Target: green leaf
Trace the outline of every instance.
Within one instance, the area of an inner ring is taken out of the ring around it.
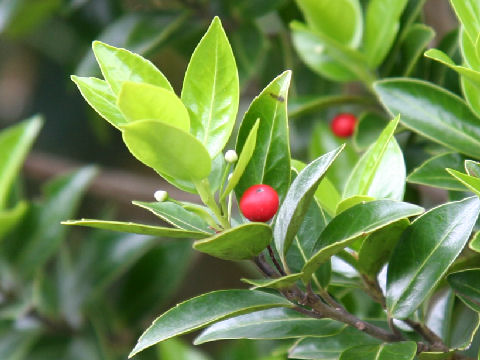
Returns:
[[[365,33],[364,37],[362,50],[366,57],[370,67],[375,68],[381,64],[394,42],[395,38],[400,26],[400,18],[408,0],[399,0],[389,1],[388,4],[381,0],[371,0],[368,4],[366,15]]]
[[[465,28],[466,31],[472,41],[475,42],[480,31],[480,4],[475,0],[450,0],[453,7],[459,19]]]
[[[92,77],[79,77],[72,75],[71,77],[72,81],[76,84],[82,95],[91,107],[102,117],[112,125],[117,128],[121,125],[127,123],[127,121],[116,105],[116,97],[107,83],[103,80]]]
[[[401,114],[402,124],[423,136],[454,150],[476,158],[480,158],[480,120],[473,113],[462,99],[446,91],[442,88],[424,81],[409,79],[389,79],[377,82],[374,87],[384,106],[393,114]]]
[[[103,75],[115,95],[119,95],[123,82],[128,81],[152,84],[166,89],[173,92],[171,85],[163,74],[149,61],[140,56],[125,49],[114,47],[99,41],[94,41],[92,45],[94,53]]]
[[[472,250],[477,252],[480,253],[480,232],[477,232],[474,236],[470,243],[469,242],[469,246]]]
[[[133,123],[126,124],[121,126],[122,133],[124,141],[131,153],[141,162],[157,171],[160,175],[164,174],[175,179],[186,180],[200,180],[205,178],[209,175],[211,168],[211,159],[206,149],[201,142],[191,135],[177,128],[158,121],[150,120],[140,120]]]
[[[360,80],[369,86],[375,79],[374,74],[369,70],[367,62],[363,54],[319,32],[313,32],[303,24],[297,21],[293,21],[290,25],[293,35],[293,43],[303,60],[315,71],[334,81],[345,81]],[[329,74],[330,70],[333,73]]]
[[[447,344],[452,331],[451,332],[452,324],[452,318],[455,302],[455,294],[450,288],[446,287],[439,291],[432,297],[428,301],[428,308],[425,314],[424,324],[427,326]]]
[[[0,158],[0,210],[5,209],[11,187],[33,142],[38,134],[43,122],[42,118],[37,115],[27,120],[18,124],[5,129],[0,132],[0,153],[5,155]]]
[[[402,69],[400,73],[403,76],[410,76],[414,69],[420,57],[424,50],[429,44],[435,36],[435,32],[431,27],[417,23],[410,26],[409,28],[402,38],[401,46],[402,56],[400,62],[400,68]]]
[[[465,160],[464,164],[465,168],[466,171],[468,175],[480,178],[480,163],[472,160]]]
[[[275,295],[259,292],[247,290],[221,290],[201,295],[186,301],[169,310],[156,319],[148,329],[143,334],[129,356],[130,358],[145,349],[155,344],[173,337],[191,332],[228,317],[259,310],[277,307],[290,307],[293,305],[283,298]]]
[[[239,82],[237,69],[231,48],[219,18],[215,17],[206,33],[197,46],[192,56],[185,74],[181,98],[189,111],[191,120],[191,133],[204,144],[213,159],[223,149],[229,138],[234,125],[239,103]]]
[[[376,141],[385,127],[386,121],[384,117],[376,113],[372,112],[365,112],[358,117],[358,122],[353,135],[353,142],[355,147],[360,150],[363,150],[367,148]]]
[[[382,132],[377,140],[364,154],[357,163],[346,183],[343,197],[347,198],[358,195],[364,195],[376,198],[387,198],[395,200],[403,200],[406,172],[405,165],[402,152],[393,136],[399,120],[399,116],[393,119]]]
[[[357,195],[345,199],[338,203],[335,214],[338,215],[348,209],[358,204],[363,203],[369,202],[375,200],[375,198],[369,196],[361,195]]]
[[[179,238],[204,238],[209,236],[210,234],[203,232],[182,230],[178,229],[162,227],[150,225],[140,224],[129,222],[109,221],[90,219],[82,219],[80,220],[72,220],[61,222],[65,225],[74,225],[85,226],[94,228],[110,230],[131,233],[164,237]]]
[[[28,237],[22,245],[22,249],[16,261],[18,268],[27,276],[32,275],[47,262],[49,258],[57,252],[66,234],[67,228],[61,225],[60,222],[73,216],[77,209],[83,196],[86,191],[89,184],[97,173],[96,168],[91,166],[82,168],[74,172],[56,178],[44,187],[45,200],[30,211],[31,221],[30,226],[24,229]]]
[[[313,130],[312,137],[310,141],[309,152],[310,159],[315,159],[327,152],[334,150],[345,143],[344,139],[334,135],[327,123],[318,121]],[[357,162],[359,157],[351,145],[347,143],[344,149],[329,169],[326,176],[334,184],[336,188],[342,191],[349,175]]]
[[[331,257],[352,243],[361,236],[365,236],[389,225],[399,220],[421,214],[424,209],[418,206],[406,203],[389,200],[378,200],[370,202],[361,203],[346,210],[334,218],[330,222],[320,236],[313,251],[315,252],[303,268],[304,276],[304,280],[308,280],[317,268]]]
[[[129,123],[139,120],[157,120],[185,131],[188,132],[190,128],[190,119],[186,108],[178,97],[170,90],[149,84],[143,83],[124,82],[119,93],[117,101],[118,107]]]
[[[304,16],[309,27],[316,32],[320,32],[344,45],[349,46],[353,48],[357,47],[361,40],[363,28],[363,18],[360,4],[358,0],[340,0],[333,2],[326,0],[298,0],[296,1]],[[343,26],[337,26],[342,22]]]
[[[480,202],[476,196],[459,201],[444,204],[429,211],[414,221],[410,227],[406,230],[394,251],[389,265],[387,277],[387,308],[392,317],[401,319],[410,316],[425,299],[431,291],[444,275],[466,244],[480,211]]]
[[[346,350],[340,356],[339,360],[411,360],[415,357],[417,349],[416,343],[412,341],[407,341],[409,342],[386,343],[378,345],[368,345],[356,346]]]
[[[2,328],[0,331],[0,358],[6,360],[17,360],[26,359],[31,348],[38,339],[41,333],[36,329],[19,329],[12,324],[11,326],[2,324]]]
[[[302,274],[289,274],[291,275],[283,276],[278,278],[272,279],[258,279],[254,280],[242,278],[241,281],[248,284],[254,286],[250,289],[253,290],[260,288],[284,289],[289,287],[296,283],[301,278]]]
[[[461,27],[460,36],[460,41],[462,56],[467,66],[475,70],[480,70],[480,60],[477,55],[477,51],[475,45],[475,41],[476,40],[472,41],[466,32],[464,27]]]
[[[0,240],[11,230],[18,224],[25,214],[28,208],[28,204],[23,201],[19,201],[13,208],[4,210],[0,210]]]
[[[478,196],[480,196],[480,178],[474,177],[460,172],[452,169],[446,169],[451,175],[467,188],[473,192]]]
[[[213,231],[205,220],[198,215],[189,211],[188,211],[178,204],[173,202],[145,202],[133,201],[133,204],[141,207],[151,212],[163,220],[180,229],[198,232],[213,233]]]
[[[272,239],[272,231],[269,225],[262,223],[247,223],[234,228],[222,231],[222,232],[203,240],[198,240],[192,246],[197,250],[222,259],[229,260],[244,260],[251,259],[256,256],[266,248]]]
[[[283,308],[278,308],[274,309],[264,310],[230,318],[214,324],[206,329],[195,339],[194,344],[197,345],[212,341],[227,339],[281,339],[311,337],[326,337],[338,334],[344,329],[345,325],[339,322],[328,319],[317,319],[309,317],[291,309]]]
[[[450,274],[447,278],[449,285],[454,289],[457,294],[465,303],[468,306],[477,312],[480,312],[480,269],[469,269],[467,270]]]
[[[297,342],[289,349],[289,358],[302,359],[331,360],[338,360],[342,352],[354,346],[369,345],[378,344],[380,341],[356,329],[349,326],[346,326],[340,333],[325,337],[319,338],[308,337]]]
[[[180,339],[172,338],[168,340],[160,343],[157,347],[159,356],[158,359],[173,360],[209,360],[210,358],[203,353],[194,348],[190,345],[185,344]]]
[[[467,298],[463,297],[464,303],[460,302],[457,302],[455,308],[453,309],[451,321],[451,332],[448,341],[448,345],[450,349],[464,350],[468,349],[471,345],[480,325],[480,314],[477,312],[480,311],[480,307],[476,304],[477,311],[472,310],[472,309],[464,304],[468,302]]]
[[[235,166],[235,168],[227,185],[224,191],[223,190],[222,198],[224,198],[235,188],[243,174],[255,150],[256,146],[256,142],[257,136],[260,121],[261,120],[257,119],[246,140],[241,153],[240,153],[238,161]]]
[[[363,242],[358,255],[358,266],[360,271],[370,277],[375,278],[382,268],[384,264],[388,262],[399,239],[404,231],[410,224],[409,219],[403,219],[392,224],[369,235]]]
[[[475,84],[464,77],[461,77],[460,81],[462,89],[463,94],[471,110],[478,116],[480,116],[480,88]]]
[[[413,171],[407,178],[408,182],[441,188],[449,190],[464,191],[464,188],[447,173],[446,168],[452,168],[456,170],[462,170],[464,165],[465,157],[457,153],[445,153],[433,157],[427,160]]]
[[[320,157],[309,164],[300,172],[290,187],[284,201],[281,205],[275,220],[274,235],[275,246],[284,265],[286,264],[285,255],[302,223],[305,215],[312,200],[319,184],[329,167],[344,147],[340,147]]]
[[[251,186],[257,184],[266,184],[272,186],[277,192],[281,200],[285,197],[290,181],[290,151],[286,101],[292,72],[286,71],[273,80],[252,102],[241,123],[237,138],[236,149],[237,153],[241,154],[246,143],[247,138],[259,118],[260,124],[258,129],[255,150],[242,176],[235,189],[237,198],[241,198],[244,191]]]

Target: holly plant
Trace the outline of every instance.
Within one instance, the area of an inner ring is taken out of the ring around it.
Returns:
[[[405,124],[417,113],[432,109],[402,105],[394,108],[396,99],[414,101],[391,89],[391,82],[378,82],[376,89],[393,116],[352,168],[341,195],[339,186],[324,175],[343,151],[343,146],[323,154],[307,164],[291,158],[287,112],[288,91],[292,74],[287,70],[274,79],[251,103],[239,125],[234,151],[225,149],[235,126],[239,101],[239,82],[234,55],[219,19],[215,18],[194,51],[186,71],[181,93],[178,97],[168,80],[151,62],[129,51],[99,42],[93,42],[93,51],[105,79],[72,76],[84,98],[103,118],[120,131],[125,145],[135,157],[177,188],[199,196],[203,204],[178,201],[162,191],[155,193],[157,202],[132,202],[156,215],[170,226],[86,219],[67,221],[66,225],[77,225],[170,238],[194,239],[193,248],[200,252],[228,261],[248,261],[254,263],[259,272],[258,279],[241,279],[252,288],[215,291],[189,299],[159,316],[139,339],[130,357],[162,341],[204,328],[195,340],[195,344],[225,339],[280,339],[278,353],[299,359],[387,359],[391,360],[464,358],[462,351],[468,347],[480,323],[479,270],[471,267],[480,255],[465,250],[480,211],[480,200],[475,195],[442,204],[427,211],[418,205],[404,201],[406,170],[402,151],[394,135],[400,120],[400,113],[407,112]],[[478,195],[480,164],[469,160],[466,173],[452,173]],[[372,52],[370,62],[377,64],[385,54],[373,52],[375,44],[366,45]],[[441,93],[431,99],[441,102],[450,101],[450,94]],[[355,297],[368,298],[363,308],[356,307]],[[466,154],[479,155],[474,147],[465,142]],[[338,127],[350,133],[352,119],[347,114],[347,124]],[[369,73],[357,72],[358,76],[370,84]],[[417,83],[426,94],[432,91],[431,87]],[[479,242],[476,237],[470,245],[477,252]],[[461,335],[450,330],[450,326],[462,328]],[[437,129],[449,136],[450,127]],[[294,31],[305,31],[300,25],[294,25]],[[445,322],[437,320],[438,313],[445,317]],[[475,116],[462,108],[458,112]],[[455,302],[455,292],[463,302]]]

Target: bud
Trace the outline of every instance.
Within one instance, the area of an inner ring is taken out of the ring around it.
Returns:
[[[238,160],[238,156],[235,150],[228,150],[225,154],[225,159],[227,163],[234,163]]]
[[[154,194],[154,198],[159,202],[161,202],[165,201],[168,197],[168,192],[161,190],[156,190]]]

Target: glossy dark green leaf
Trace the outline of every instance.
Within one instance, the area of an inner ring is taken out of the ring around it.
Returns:
[[[255,150],[257,136],[260,120],[258,119],[255,123],[249,134],[247,138],[240,154],[237,162],[226,187],[222,194],[222,198],[224,198],[235,188],[243,174]]]
[[[335,161],[330,167],[326,175],[340,192],[343,191],[346,182],[351,172],[359,158],[352,145],[347,143],[344,149]],[[314,127],[309,147],[309,155],[310,159],[315,159],[327,152],[331,151],[345,143],[344,139],[334,135],[327,123],[323,122],[318,122]]]
[[[176,179],[193,181],[207,178],[211,170],[211,159],[206,149],[201,142],[191,135],[177,128],[158,121],[150,120],[141,120],[121,126],[122,133],[124,141],[131,153],[141,162],[157,171],[160,175],[165,174]]]
[[[424,209],[416,205],[389,200],[377,200],[371,202],[361,203],[348,209],[332,219],[320,236],[315,246],[313,255],[305,265],[303,269],[304,275],[304,279],[308,280],[313,272],[323,263],[331,257],[352,243],[361,236],[365,236],[402,219],[421,214]]]
[[[282,289],[290,287],[294,284],[301,278],[302,274],[292,274],[284,276],[278,278],[270,279],[258,279],[254,280],[242,278],[241,281],[248,284],[252,285],[252,290],[260,288],[265,288]]]
[[[364,55],[354,49],[344,45],[320,32],[314,32],[300,22],[293,21],[290,25],[293,35],[293,43],[300,56],[313,70],[330,79],[336,81],[345,81],[360,80],[369,85],[375,80],[374,76],[368,68],[367,62]]]
[[[248,135],[258,119],[261,119],[257,135],[255,150],[235,190],[237,198],[241,198],[245,190],[254,184],[268,184],[276,190],[280,198],[283,199],[287,191],[290,181],[290,150],[287,117],[287,99],[291,76],[291,72],[287,71],[280,75],[269,84],[251,104],[242,121],[238,134],[236,146],[237,153],[241,154],[245,145]]]
[[[471,346],[480,325],[480,314],[478,313],[480,309],[477,305],[477,311],[472,310],[470,307],[465,305],[468,301],[465,297],[461,297],[464,302],[457,302],[453,310],[451,320],[450,332],[447,344],[450,349],[465,350]]]
[[[388,53],[394,41],[399,28],[400,17],[407,3],[407,0],[398,0],[390,1],[388,4],[381,0],[370,0],[366,12],[365,35],[362,50],[366,57],[370,67],[375,68],[380,65]]]
[[[225,230],[215,235],[203,240],[198,240],[192,246],[197,250],[222,259],[229,260],[244,260],[251,259],[256,256],[268,246],[272,239],[272,231],[269,225],[262,223],[249,223]]]
[[[4,210],[0,210],[0,241],[4,235],[14,228],[21,220],[25,214],[28,208],[28,204],[22,200],[16,204],[13,208]]]
[[[115,95],[119,95],[123,82],[128,81],[151,84],[173,91],[172,87],[164,75],[149,61],[140,56],[125,49],[115,47],[96,40],[92,45],[94,53],[103,75]]]
[[[42,125],[43,121],[40,116],[35,116],[23,122],[5,129],[0,132],[0,153],[4,155],[0,159],[0,210],[4,209],[7,204],[7,199],[9,195],[10,189],[21,167],[26,156]]]
[[[399,120],[399,116],[393,119],[382,132],[376,141],[362,156],[352,171],[345,186],[343,197],[347,198],[358,195],[369,196],[376,198],[387,198],[395,200],[403,200],[404,186],[406,175],[405,165],[402,152],[394,137],[394,133]]]
[[[404,35],[400,46],[402,54],[401,63],[401,74],[404,76],[410,76],[414,69],[422,53],[435,36],[435,31],[430,27],[423,24],[416,23],[411,25]]]
[[[406,318],[414,312],[444,275],[466,244],[480,211],[480,202],[476,196],[459,201],[444,204],[429,211],[415,220],[412,224],[404,233],[393,253],[389,265],[387,277],[387,307],[390,314],[396,318]]]
[[[339,360],[410,360],[414,359],[417,349],[416,342],[410,341],[409,342],[387,343],[376,345],[372,345],[356,346],[346,350],[340,356]]]
[[[186,209],[177,203],[165,201],[166,202],[144,202],[134,201],[133,204],[141,207],[151,212],[165,221],[178,228],[189,231],[213,233],[213,230],[211,229],[206,221],[196,214],[186,210]]]
[[[274,234],[275,246],[283,263],[286,264],[285,257],[286,253],[302,223],[305,215],[312,200],[319,184],[329,167],[344,147],[341,147],[320,157],[309,164],[300,172],[290,187],[284,201],[281,205],[276,218],[274,230]]]
[[[424,320],[424,324],[427,326],[448,345],[449,337],[452,333],[451,329],[452,325],[452,318],[455,302],[455,294],[450,288],[446,287],[438,291],[428,300],[427,309]]]
[[[433,157],[427,160],[414,170],[412,172],[407,178],[407,182],[442,188],[449,190],[463,191],[464,187],[450,175],[449,175],[445,168],[451,168],[460,171],[463,169],[464,165],[465,157],[457,153],[445,153]]]
[[[473,0],[451,0],[451,3],[458,17],[472,41],[476,41],[477,37],[480,32],[480,5],[477,1]]]
[[[239,82],[237,69],[233,53],[219,18],[215,17],[206,33],[197,46],[192,56],[185,74],[181,97],[183,102],[189,110],[191,121],[191,133],[205,145],[212,159],[223,149],[229,138],[234,125],[239,103]]]
[[[473,192],[478,196],[480,196],[480,178],[468,175],[452,169],[446,169],[446,171],[454,177],[458,182],[462,184],[468,189]]]
[[[179,98],[170,90],[153,85],[145,83],[124,82],[118,95],[117,106],[129,122],[148,119],[161,121],[182,130],[188,132],[190,128],[190,120],[188,112],[185,106]]]
[[[358,330],[348,326],[345,326],[344,330],[337,334],[331,336],[319,338],[314,338],[312,337],[303,339],[293,345],[289,351],[289,358],[300,359],[331,360],[338,360],[342,352],[354,346],[379,344],[380,341]]]
[[[363,18],[360,4],[358,0],[341,0],[333,2],[326,0],[295,0],[303,13],[309,27],[316,32],[322,33],[331,38],[336,40],[340,43],[354,48],[358,45],[362,37],[363,25]],[[343,23],[344,25],[339,28],[338,23]]]
[[[383,266],[390,258],[396,244],[404,231],[410,224],[409,219],[403,219],[375,232],[367,237],[363,242],[358,255],[358,265],[361,272],[369,276],[374,277],[379,273]]]
[[[468,175],[480,178],[480,163],[472,160],[465,160],[464,164],[465,168],[466,171]],[[454,168],[452,168],[456,170],[458,169]]]
[[[326,337],[338,334],[344,329],[345,325],[339,322],[328,319],[317,319],[309,317],[291,309],[281,308],[263,310],[230,318],[214,324],[203,331],[194,341],[196,345],[212,341],[227,339],[278,339],[312,337]]]
[[[33,223],[32,228],[24,229],[29,235],[27,242],[23,245],[22,250],[16,262],[18,266],[26,276],[33,274],[37,270],[56,252],[64,239],[67,228],[59,223],[73,216],[77,210],[81,199],[91,181],[98,171],[93,167],[85,167],[72,173],[61,176],[48,183],[44,188],[45,198],[44,202],[34,209],[31,214]]]
[[[377,113],[371,112],[365,112],[358,117],[358,122],[355,128],[355,131],[353,135],[353,141],[356,148],[360,150],[363,150],[367,148],[376,141],[385,127],[387,123],[385,118]]]
[[[107,83],[103,80],[92,77],[78,77],[72,74],[71,79],[77,86],[82,95],[91,107],[102,117],[115,127],[127,123],[127,121],[116,105],[116,97]]]
[[[439,87],[427,82],[410,79],[390,79],[377,82],[374,87],[384,106],[393,114],[401,114],[401,123],[417,133],[456,151],[480,159],[480,121],[463,100]]]
[[[448,282],[450,285],[464,302],[475,311],[480,312],[480,269],[469,269],[467,270],[450,274],[447,278]]]
[[[143,350],[164,340],[196,330],[227,317],[269,308],[280,307],[290,307],[293,305],[283,298],[275,295],[259,292],[247,290],[221,290],[201,295],[186,301],[169,310],[156,319],[148,329],[143,334],[129,356],[131,357]]]
[[[65,221],[61,224],[68,225],[76,225],[108,230],[131,233],[164,237],[179,238],[204,238],[209,236],[210,234],[204,232],[192,231],[149,225],[134,223],[130,222],[110,221],[87,219],[83,219],[79,220],[73,220]]]

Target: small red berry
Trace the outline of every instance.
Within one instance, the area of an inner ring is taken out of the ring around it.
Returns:
[[[354,132],[355,127],[357,120],[354,114],[348,113],[341,113],[334,117],[331,123],[331,127],[332,131],[336,136],[341,137],[350,137]]]
[[[278,194],[273,188],[268,185],[262,184],[252,186],[245,191],[240,200],[239,206],[242,213],[246,218],[252,221],[266,222],[272,218],[278,210],[279,202]]]

